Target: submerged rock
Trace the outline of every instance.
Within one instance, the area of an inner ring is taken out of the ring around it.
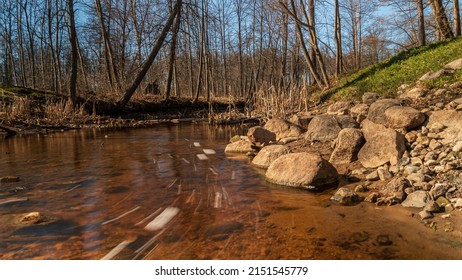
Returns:
[[[331,201],[332,200],[343,205],[351,205],[360,202],[360,197],[353,191],[347,188],[342,187],[338,189],[336,193],[331,197]]]
[[[338,183],[338,174],[336,169],[327,161],[320,156],[315,154],[304,152],[296,153],[284,155],[275,160],[269,167],[266,173],[266,178],[271,182],[281,185],[296,187],[305,187],[312,186],[316,187],[331,186]]]
[[[255,150],[252,148],[252,144],[250,141],[246,140],[240,140],[236,141],[227,145],[225,149],[225,153],[245,153],[252,152]]]
[[[23,224],[30,224],[28,225],[34,224],[38,224],[43,223],[48,221],[47,217],[42,214],[39,212],[32,212],[24,216],[20,219],[20,222]]]
[[[7,176],[0,178],[0,182],[2,183],[6,183],[19,182],[19,177],[17,176]]]

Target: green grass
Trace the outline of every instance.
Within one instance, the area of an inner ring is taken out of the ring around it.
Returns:
[[[353,74],[343,77],[336,86],[329,90],[319,94],[317,97],[324,101],[330,99],[337,100],[341,99],[346,100],[351,100],[358,99],[366,92],[374,92],[384,97],[391,97],[395,96],[399,86],[403,84],[415,84],[417,80],[427,72],[439,70],[446,64],[457,59],[462,58],[462,37],[448,42],[439,42],[426,46],[413,49],[408,51],[404,51],[378,64],[372,65]],[[440,83],[445,84],[453,80],[461,78],[462,74],[458,71],[455,75],[438,79]],[[428,86],[438,86],[437,81],[433,81],[434,84]]]

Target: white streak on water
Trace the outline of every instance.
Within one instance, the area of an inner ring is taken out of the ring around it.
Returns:
[[[110,260],[116,256],[118,254],[131,243],[133,242],[131,241],[124,241],[122,242],[114,248],[107,254],[102,258],[100,259],[103,260]]]
[[[179,213],[179,209],[175,207],[167,207],[163,212],[147,225],[145,227],[146,230],[151,231],[155,231],[164,228],[167,224],[169,222]]]
[[[106,221],[101,224],[103,225],[113,222],[122,218],[127,215],[140,209],[142,207],[138,206],[133,209],[122,214],[117,217]]]

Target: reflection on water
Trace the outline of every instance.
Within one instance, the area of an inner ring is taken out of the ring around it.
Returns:
[[[349,207],[334,205],[328,200],[333,191],[318,194],[268,185],[261,176],[262,171],[249,166],[247,157],[226,155],[222,152],[231,135],[242,133],[238,127],[211,128],[204,125],[177,125],[152,128],[114,131],[84,130],[56,134],[9,138],[0,142],[0,176],[15,175],[22,179],[16,183],[1,183],[0,188],[0,259],[100,259],[104,257],[119,259],[399,259],[445,259],[460,258],[462,243],[428,229],[399,207],[379,208],[366,204]],[[27,225],[20,223],[21,216],[34,211],[42,212],[49,220],[45,223]]]

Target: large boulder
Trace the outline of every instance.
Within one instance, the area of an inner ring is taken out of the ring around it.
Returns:
[[[298,137],[303,133],[303,129],[302,128],[287,121],[278,118],[274,118],[270,120],[265,124],[264,128],[276,134],[276,140],[278,140],[289,137]]]
[[[339,101],[329,106],[327,110],[327,114],[338,115],[348,115],[350,111],[350,110],[354,105],[354,103],[352,102],[343,101]]]
[[[366,104],[359,104],[350,109],[350,115],[352,118],[356,120],[356,122],[360,123],[366,118],[368,114],[369,106]]]
[[[329,162],[336,164],[347,164],[357,160],[357,155],[359,151],[365,142],[363,135],[360,129],[350,128],[346,128],[341,130],[336,141],[335,149],[331,155]]]
[[[402,156],[405,151],[405,140],[404,136],[393,129],[387,128],[382,125],[376,124],[366,119],[362,124],[362,129],[366,142],[359,152],[358,154],[358,158],[362,165],[367,168],[376,168],[388,163],[395,165]]]
[[[266,178],[271,182],[281,185],[306,188],[317,187],[331,186],[338,183],[338,174],[336,169],[327,161],[320,156],[312,153],[303,152],[284,155],[275,160],[269,167],[266,173]]]
[[[446,64],[444,68],[450,70],[458,70],[462,69],[462,58],[461,58],[459,59],[458,59],[447,64]]]
[[[306,135],[306,140],[312,141],[316,141],[325,142],[335,140],[340,132],[344,128],[351,128],[358,127],[357,121],[348,116],[321,115],[313,118],[308,127]]]
[[[287,147],[283,145],[271,145],[262,148],[252,161],[252,165],[253,164],[258,167],[263,168],[268,168],[272,162],[281,156],[289,153],[290,151],[291,150]]]
[[[419,87],[415,87],[399,95],[400,98],[415,100],[419,99],[423,97],[427,94],[427,90],[424,89]]]
[[[371,92],[367,92],[363,94],[362,98],[362,102],[367,105],[370,105],[375,102],[379,99],[379,95],[376,93]]]
[[[276,134],[264,128],[259,126],[254,126],[256,127],[252,127],[248,130],[247,135],[250,141],[254,143],[268,144],[271,142],[276,141]]]
[[[435,111],[430,115],[427,127],[431,127],[436,124],[440,124],[446,127],[443,131],[438,134],[439,138],[441,138],[441,142],[444,144],[448,144],[457,142],[462,140],[462,111],[450,110],[441,110],[439,111]]]
[[[385,114],[387,122],[387,127],[397,129],[405,129],[409,131],[423,124],[425,120],[425,115],[417,110],[411,107],[403,106],[394,106],[385,110]]]
[[[402,102],[401,100],[393,99],[382,99],[377,101],[370,105],[368,113],[367,119],[377,124],[387,125],[387,119],[385,115],[385,111],[389,108],[395,106],[399,106],[403,103]]]
[[[252,142],[251,142],[248,140],[240,140],[236,141],[227,145],[225,149],[225,153],[244,153],[253,152],[254,150],[252,147]]]

